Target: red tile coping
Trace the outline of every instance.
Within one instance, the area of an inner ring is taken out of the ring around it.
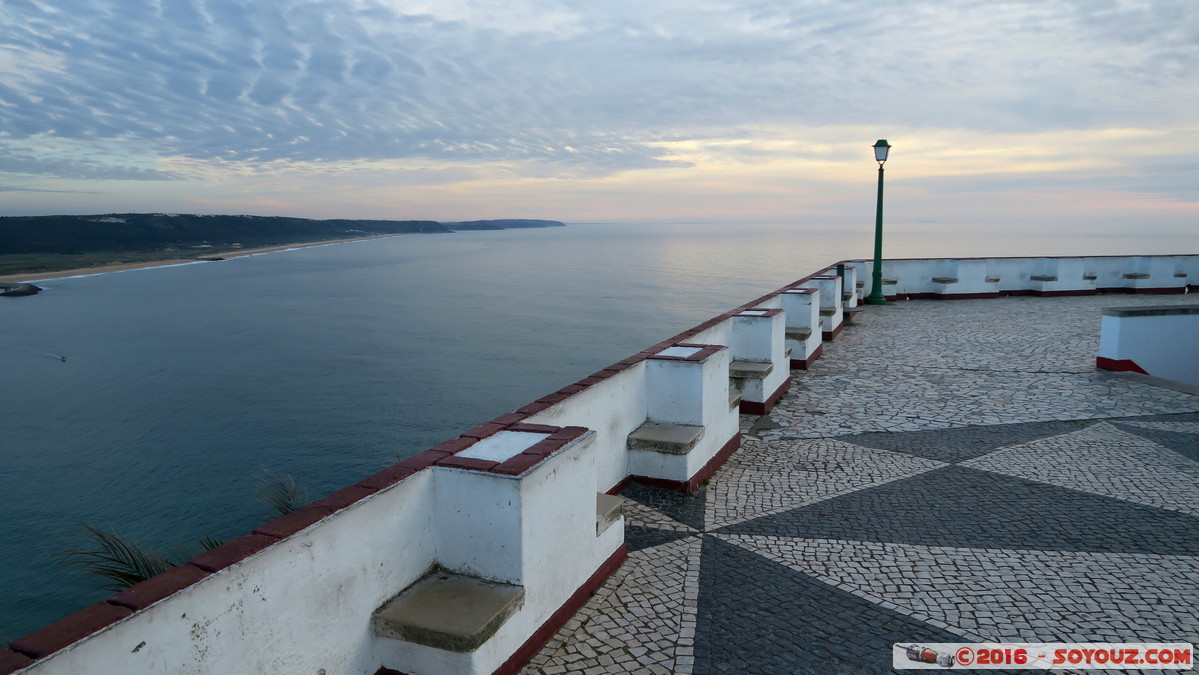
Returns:
[[[182,565],[173,568],[124,590],[108,599],[107,603],[134,610],[141,610],[188,587],[209,575],[206,571],[191,565]]]
[[[352,485],[341,489],[322,499],[312,502],[309,506],[334,512],[345,508],[376,492],[377,489],[364,487],[356,485]]]
[[[617,362],[616,364],[613,364],[603,369],[604,372],[612,373],[613,374],[626,370],[632,366],[633,364]]]
[[[538,403],[545,403],[552,405],[563,401],[570,397],[568,394],[559,393],[555,392],[545,396],[537,400]]]
[[[331,511],[324,509],[307,506],[293,511],[275,520],[265,524],[253,530],[251,534],[268,536],[278,539],[283,539],[308,527],[331,515]]]
[[[524,450],[521,454],[531,455],[543,458],[559,450],[566,445],[568,441],[564,439],[554,439],[549,437]]]
[[[454,440],[470,440],[471,442],[452,452],[435,449],[428,450],[398,462],[395,466],[407,468],[415,472],[420,471],[433,465],[438,461],[472,445],[476,439],[464,439],[460,438]]]
[[[647,357],[650,360],[682,361],[701,362],[727,347],[720,345],[677,343],[668,347],[696,348],[700,350],[692,355],[684,357],[682,356],[670,356],[657,354]]]
[[[518,409],[518,412],[525,413],[532,415],[550,408],[553,404],[547,402],[537,401],[526,405]]]
[[[34,659],[43,658],[88,636],[132,614],[132,609],[111,604],[105,602],[92,605],[44,627],[37,631],[10,643],[9,649]]]
[[[735,315],[735,318],[747,318],[751,319],[758,318],[768,318],[783,313],[784,310],[780,308],[769,308],[751,307],[751,308],[744,310]],[[747,315],[743,312],[752,312],[761,312],[761,314],[755,314]]]
[[[508,425],[488,422],[479,425],[472,429],[460,435],[466,438],[472,438],[480,440],[491,436],[505,429]]]
[[[437,461],[434,466],[465,469],[511,476],[522,475],[547,457],[556,452],[588,432],[588,428],[575,426],[561,427],[523,423],[509,427],[509,430],[546,434],[546,438],[536,443],[520,453],[502,462],[457,456],[447,456]]]
[[[500,464],[497,461],[463,457],[459,456],[449,456],[436,462],[435,466],[442,467],[468,469],[486,472]]]
[[[521,422],[529,416],[529,415],[522,413],[514,412],[501,415],[491,420],[491,423],[505,425],[515,424]]]
[[[542,461],[548,455],[524,453],[521,453],[514,456],[494,467],[490,469],[490,472],[500,474],[516,476],[524,473]]]
[[[549,440],[555,441],[559,440],[570,441],[582,436],[589,431],[586,427],[576,426],[561,427],[560,429],[550,435]]]
[[[518,432],[542,433],[551,434],[557,432],[559,427],[550,425],[526,423],[513,424],[508,430]]]
[[[34,660],[23,654],[9,650],[4,650],[0,652],[0,675],[8,675],[33,663]]]
[[[618,547],[572,595],[514,652],[504,664],[494,671],[495,675],[511,675],[518,672],[549,640],[590,598],[617,569],[621,566],[628,556],[627,546],[622,543]]]
[[[406,466],[401,463],[388,467],[358,482],[357,486],[370,489],[379,490],[389,487],[416,473],[419,469]],[[421,455],[431,452],[427,451]],[[443,456],[451,456],[447,454]]]
[[[189,564],[208,572],[215,572],[229,567],[255,554],[276,543],[278,540],[269,536],[253,534],[248,534],[234,539],[221,546],[203,553],[192,559]]]

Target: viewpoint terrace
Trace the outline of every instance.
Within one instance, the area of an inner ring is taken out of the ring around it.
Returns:
[[[888,672],[893,643],[985,641],[1199,642],[1199,396],[1146,377],[1095,369],[1105,308],[1158,308],[1116,314],[1187,317],[1188,290],[1199,280],[1199,256],[1141,257],[887,261],[884,285],[891,303],[862,309],[858,300],[869,291],[869,262],[851,261],[801,279],[362,481],[175,570],[18,641],[0,655],[0,673],[248,672],[377,673],[492,672]],[[1124,331],[1175,349],[1180,328]],[[1122,368],[1142,356],[1111,352],[1104,363]]]

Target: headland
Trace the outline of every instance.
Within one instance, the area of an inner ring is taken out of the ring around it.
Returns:
[[[526,219],[502,219],[450,222],[411,220],[314,219],[242,215],[150,214],[127,213],[123,214],[0,217],[0,281],[27,281],[220,259],[287,249],[405,234],[554,227],[565,226],[561,221]]]

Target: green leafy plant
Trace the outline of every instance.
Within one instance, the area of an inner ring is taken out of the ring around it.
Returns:
[[[84,524],[88,546],[54,555],[68,563],[106,580],[105,588],[118,592],[184,563],[194,557],[194,553],[185,549],[176,550],[169,556],[152,549],[143,547],[131,539],[110,531]],[[306,490],[289,475],[276,474],[264,468],[264,474],[259,480],[257,491],[259,497],[281,515],[285,515],[303,506],[307,501]],[[223,541],[207,535],[198,542],[203,550],[211,550],[222,545]]]
[[[263,466],[263,475],[259,478],[258,494],[262,501],[273,508],[281,515],[286,515],[304,506],[307,502],[306,490],[302,487],[289,475],[276,474]]]
[[[108,582],[105,586],[110,590],[123,590],[174,567],[178,563],[170,561],[163,555],[152,549],[143,548],[135,542],[112,531],[108,531],[88,525],[84,525],[91,543],[89,548],[72,550],[57,555],[68,563],[82,568],[89,573],[105,578]]]

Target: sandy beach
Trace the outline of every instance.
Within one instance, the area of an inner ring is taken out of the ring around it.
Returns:
[[[216,250],[200,255],[170,259],[103,265],[72,269],[0,275],[0,282],[35,282],[40,280],[55,279],[75,276],[97,274],[135,269],[169,266],[192,263],[206,259],[217,258],[227,259],[286,250],[334,244],[402,236],[412,233],[397,233],[363,237],[304,242],[257,248],[247,249]]]

